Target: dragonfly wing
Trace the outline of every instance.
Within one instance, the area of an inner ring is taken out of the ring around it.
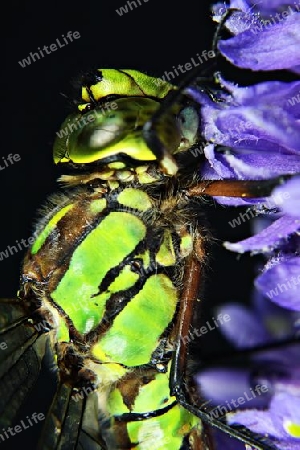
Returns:
[[[79,438],[78,450],[106,450],[106,445],[101,439],[99,429],[99,415],[98,396],[96,392],[91,392],[86,398],[85,410],[84,413],[82,427]]]
[[[82,421],[83,411],[83,403],[80,398],[76,403],[71,397],[73,388],[64,384],[60,384],[58,388],[47,416],[45,425],[41,437],[38,448],[45,450],[54,450],[58,449],[62,450],[67,448],[67,444],[69,449],[76,448],[76,444],[78,440],[79,430]]]
[[[105,450],[105,447],[100,444],[99,437],[98,412],[96,394],[92,393],[87,396],[79,395],[77,390],[63,383],[58,386],[58,388],[47,416],[45,424],[37,450]]]
[[[46,335],[39,335],[30,322],[23,307],[18,300],[10,299],[0,299],[0,306],[1,315],[0,324],[0,390],[1,394],[0,401],[0,427],[5,428],[11,425],[20,408],[34,385],[39,375],[41,367],[41,362],[45,353]]]
[[[22,304],[16,299],[0,299],[0,428],[6,429],[14,423],[16,417],[39,377],[41,370],[42,361],[45,356],[49,358],[49,342],[48,333],[38,333]],[[60,382],[48,412],[38,448],[45,450],[68,450],[72,449],[85,450],[105,450],[105,444],[100,444],[99,431],[97,394],[93,392],[86,396],[73,387]],[[49,363],[53,365],[53,351]]]

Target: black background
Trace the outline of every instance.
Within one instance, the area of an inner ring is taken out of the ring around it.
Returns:
[[[70,110],[70,101],[64,96],[70,94],[69,86],[76,77],[94,67],[133,68],[158,77],[175,65],[187,63],[204,49],[210,49],[214,27],[210,18],[209,1],[187,0],[178,3],[170,0],[149,0],[121,17],[114,10],[126,4],[125,0],[111,1],[97,1],[85,0],[81,2],[61,2],[55,1],[39,3],[10,2],[7,6],[8,10],[2,17],[2,30],[5,34],[1,42],[2,53],[1,86],[2,111],[1,152],[0,163],[10,153],[18,153],[22,160],[0,171],[1,216],[0,252],[22,239],[27,240],[33,233],[33,220],[39,207],[51,193],[57,189],[56,179],[59,175],[52,162],[52,147],[56,132]],[[217,207],[212,203],[208,212],[213,232],[218,240],[211,258],[209,273],[211,281],[207,283],[205,309],[202,317],[210,319],[212,312],[208,308],[224,300],[240,300],[246,298],[251,284],[252,270],[248,264],[241,264],[236,255],[228,253],[220,247],[222,239],[237,240],[246,236],[249,231],[247,225],[232,229],[227,222],[238,215],[239,211]],[[20,252],[0,262],[0,296],[14,296],[18,288],[19,271],[24,252]],[[79,31],[81,38],[23,68],[17,63],[39,48],[54,43],[69,31]],[[10,439],[11,448],[17,448],[36,432],[35,428]],[[28,411],[41,411],[37,407]]]

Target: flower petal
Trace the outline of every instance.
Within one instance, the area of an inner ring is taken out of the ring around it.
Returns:
[[[298,426],[300,422],[300,397],[285,393],[278,393],[272,398],[269,410],[265,411],[249,410],[227,415],[229,424],[239,423],[245,426],[255,432],[263,434],[269,434],[274,437],[293,444],[297,443],[300,444],[300,439],[297,439]]]
[[[300,154],[300,128],[299,124],[300,112],[300,82],[289,83],[277,82],[266,82],[244,88],[237,87],[225,80],[220,79],[221,85],[231,92],[232,97],[226,96],[221,103],[206,102],[203,107],[203,116],[202,121],[203,133],[206,140],[214,143],[236,149],[241,149],[242,153],[249,148],[255,156],[258,152],[268,153],[272,152],[283,158],[285,154]],[[198,100],[203,103],[202,96]]]
[[[300,177],[294,177],[294,178],[285,183],[285,184],[274,189],[271,197],[272,201],[279,203],[279,199],[281,199],[280,204],[281,210],[289,215],[293,217],[300,217]]]
[[[226,22],[226,28],[233,34],[237,34],[242,32],[248,29],[252,25],[256,24],[257,20],[257,16],[252,13],[246,0],[232,0],[229,7],[223,3],[218,3],[212,7],[213,15],[213,21],[220,22],[225,13],[230,9],[236,9],[237,11],[230,15]]]
[[[242,411],[240,412],[228,415],[228,422],[230,425],[235,424],[239,424],[243,425],[248,428],[254,432],[262,434],[266,434],[267,433],[275,437],[280,438],[283,436],[276,428],[270,416],[267,412],[253,409],[253,410]]]
[[[272,301],[281,306],[293,310],[300,311],[300,257],[293,257],[272,267],[257,278],[255,283],[257,288]]]
[[[272,339],[264,328],[262,323],[256,315],[246,308],[238,304],[231,303],[221,307],[217,310],[217,314],[229,315],[231,321],[223,322],[220,327],[220,331],[226,336],[226,338],[238,348],[249,348],[264,344]]]
[[[213,405],[218,405],[217,408],[214,408],[215,414],[221,416],[238,408],[245,408],[266,407],[268,404],[270,399],[270,395],[267,391],[267,385],[264,390],[261,390],[261,385],[257,385],[258,393],[253,395],[253,385],[251,385],[251,377],[250,370],[242,369],[229,369],[220,367],[216,367],[212,369],[206,369],[197,374],[196,379],[200,392],[209,402],[210,407]],[[244,401],[236,402],[240,397],[244,397]],[[222,409],[221,405],[225,405]]]
[[[299,50],[300,34],[300,14],[296,13],[289,13],[291,14],[279,23],[270,23],[266,25],[263,21],[247,30],[227,40],[219,40],[218,47],[220,51],[230,62],[239,67],[255,70],[265,70],[288,69],[300,64],[300,54]]]
[[[270,251],[281,243],[287,237],[291,234],[296,232],[300,227],[300,219],[292,217],[286,215],[275,221],[273,224],[266,228],[256,235],[241,241],[234,243],[224,242],[224,246],[229,250],[234,251],[238,253],[243,253],[249,251],[253,253],[266,252]]]

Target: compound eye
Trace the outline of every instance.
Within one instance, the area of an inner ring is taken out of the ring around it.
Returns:
[[[181,110],[177,118],[179,124],[180,130],[182,137],[182,143],[180,147],[180,150],[184,149],[193,145],[197,140],[200,120],[198,111],[192,106],[188,106]]]
[[[67,118],[60,131],[60,135],[56,140],[54,147],[54,159],[55,163],[64,163],[71,162],[75,164],[84,164],[99,161],[108,156],[109,152],[109,148],[124,131],[124,122],[121,117],[117,116],[113,111],[106,114],[93,110],[92,113],[85,115],[72,115]]]
[[[108,145],[115,140],[116,135],[119,131],[119,127],[118,124],[111,121],[104,125],[86,126],[78,136],[77,141],[77,146],[85,149],[96,150]]]

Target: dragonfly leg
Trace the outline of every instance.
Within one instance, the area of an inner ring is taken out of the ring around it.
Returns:
[[[270,196],[274,188],[282,184],[286,181],[290,179],[293,175],[284,175],[267,180],[203,180],[185,191],[188,197],[192,197],[205,195],[214,196],[250,198],[257,198]]]
[[[193,315],[196,305],[198,292],[201,286],[203,275],[203,264],[202,255],[205,255],[204,246],[205,240],[200,236],[195,238],[194,249],[194,253],[189,257],[185,266],[184,277],[184,287],[181,296],[179,312],[175,328],[176,336],[174,341],[175,347],[170,380],[170,387],[171,395],[175,396],[179,404],[206,423],[213,426],[243,442],[259,450],[273,450],[277,447],[262,437],[253,434],[245,428],[233,428],[226,424],[224,420],[218,419],[209,414],[209,410],[204,410],[205,401],[202,401],[202,408],[199,394],[196,390],[188,376],[186,370],[187,366],[189,333]],[[207,448],[213,448],[209,442],[207,442]]]

